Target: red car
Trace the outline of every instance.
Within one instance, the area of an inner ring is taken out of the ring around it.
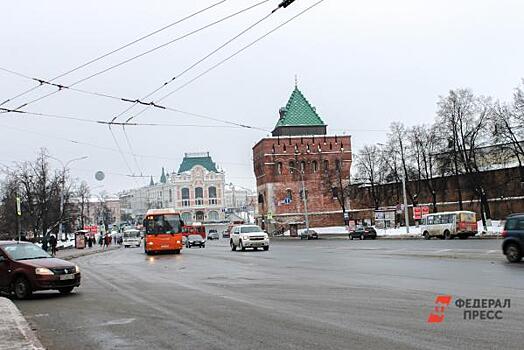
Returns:
[[[67,261],[51,257],[50,255],[39,247],[29,242],[0,241],[0,290],[10,294],[14,293],[17,298],[22,299],[27,298],[31,295],[33,291],[44,290],[57,290],[62,294],[67,294],[80,285],[81,276],[79,267]]]

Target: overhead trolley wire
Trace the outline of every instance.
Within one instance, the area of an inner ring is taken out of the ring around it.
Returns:
[[[252,9],[265,3],[271,0],[264,0],[259,2],[237,11],[210,23],[184,34],[160,45],[154,47],[130,58],[108,67],[94,73],[86,77],[69,84],[70,88],[74,86],[121,66],[139,58],[176,42],[227,20]],[[58,89],[54,91],[24,103],[14,109],[20,109],[30,104],[37,102],[61,91],[59,87]]]
[[[225,63],[271,34],[289,23],[310,10],[321,3],[326,0],[320,0],[306,8],[297,14],[272,29],[227,57],[212,66],[185,83],[180,86],[174,90],[154,101],[150,103],[150,106],[147,106],[141,110],[136,114],[126,120],[129,121],[136,117],[140,115],[147,110],[152,106],[164,100],[173,94],[177,92],[186,87],[208,73]]]
[[[222,0],[217,2],[190,14],[182,18],[168,24],[162,27],[121,46],[106,53],[92,59],[84,63],[58,75],[49,80],[51,82],[63,77],[88,66],[107,57],[111,55],[135,44],[146,39],[167,29],[185,21],[195,16],[213,8],[223,3],[228,0]],[[25,95],[33,91],[42,85],[37,85],[18,94],[0,103],[0,107],[1,106],[9,102]]]

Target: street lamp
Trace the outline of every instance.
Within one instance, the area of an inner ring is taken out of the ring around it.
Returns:
[[[307,205],[307,197],[304,179],[304,170],[300,169],[298,169],[292,166],[288,166],[290,170],[291,169],[296,170],[300,175],[301,179],[302,191],[302,197],[304,205],[306,232],[307,233],[309,233],[309,221]]]
[[[83,160],[88,158],[88,156],[85,156],[69,160],[64,164],[60,159],[50,156],[50,158],[55,160],[59,162],[62,166],[63,169],[62,174],[62,185],[60,199],[60,209],[59,228],[59,232],[58,236],[61,240],[62,239],[63,229],[63,225],[62,220],[63,222],[64,201],[65,181],[65,173],[67,168],[69,164],[75,161]]]

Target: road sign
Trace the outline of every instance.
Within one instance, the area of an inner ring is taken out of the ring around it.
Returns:
[[[273,215],[272,212],[268,212],[267,214],[267,218],[268,220],[272,220],[273,219]]]
[[[99,181],[102,181],[105,177],[105,175],[103,171],[97,171],[95,174],[95,179]]]
[[[427,206],[418,206],[413,208],[413,218],[414,220],[418,220],[422,219],[422,216],[429,214],[429,207]]]

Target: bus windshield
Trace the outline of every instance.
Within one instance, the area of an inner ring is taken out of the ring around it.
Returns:
[[[180,215],[176,214],[166,214],[164,215],[152,215],[148,216],[144,222],[146,229],[146,234],[166,234],[181,233],[181,224]]]

